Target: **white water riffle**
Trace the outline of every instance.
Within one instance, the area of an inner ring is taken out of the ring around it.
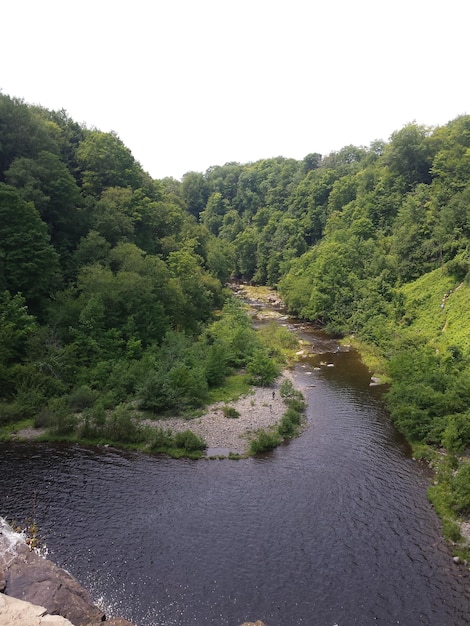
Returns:
[[[7,566],[12,559],[17,555],[17,549],[19,544],[23,545],[26,543],[26,539],[23,533],[19,533],[14,531],[4,518],[0,517],[0,564]]]

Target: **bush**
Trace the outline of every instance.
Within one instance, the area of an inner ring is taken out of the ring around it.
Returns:
[[[241,417],[239,412],[236,408],[231,406],[226,405],[222,407],[222,411],[225,417],[228,418],[237,418]]]
[[[203,439],[198,436],[190,430],[185,431],[176,433],[174,436],[174,443],[175,447],[183,449],[187,451],[201,451],[206,448],[206,444]]]
[[[300,397],[293,397],[286,401],[286,405],[291,409],[299,413],[303,413],[305,411],[306,405],[305,401],[302,395],[301,395],[299,391]]]
[[[170,448],[174,445],[172,430],[156,427],[152,436],[151,449],[155,451],[156,450],[164,450]]]
[[[80,412],[87,408],[92,407],[95,401],[97,396],[96,392],[91,390],[87,385],[82,385],[76,389],[71,392],[69,396],[69,405],[72,410]]]
[[[296,426],[291,420],[288,415],[285,414],[282,418],[278,427],[278,431],[281,436],[285,438],[290,438],[294,436],[296,431]]]
[[[463,415],[455,415],[450,418],[442,436],[442,444],[449,452],[460,453],[470,446],[470,414],[465,414]]]
[[[276,447],[281,443],[281,439],[278,432],[269,432],[264,430],[260,430],[257,435],[257,437],[250,442],[249,448],[250,454],[256,454],[267,451],[271,450]]]
[[[125,443],[139,443],[145,439],[145,434],[142,428],[134,421],[130,412],[124,405],[120,405],[116,409],[106,420],[104,431],[107,439],[111,441]]]
[[[452,508],[458,513],[462,515],[466,515],[470,513],[470,464],[464,464],[451,480],[451,484],[453,489],[452,494]]]
[[[48,408],[49,413],[48,420],[51,433],[58,437],[71,435],[76,429],[78,422],[77,418],[71,413],[66,403],[63,399],[54,399],[49,403]]]
[[[251,383],[258,386],[263,386],[271,384],[276,379],[279,374],[279,369],[275,362],[261,350],[257,350],[249,361],[247,367],[247,372],[250,378]]]
[[[292,407],[289,407],[285,413],[285,415],[293,424],[297,426],[300,424],[301,418],[301,412]]]
[[[295,391],[292,382],[288,379],[284,379],[281,384],[280,386],[280,390],[279,391],[282,398],[291,398]]]

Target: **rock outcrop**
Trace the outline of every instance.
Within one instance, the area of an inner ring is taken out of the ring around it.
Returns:
[[[32,626],[38,624],[72,624],[76,626],[87,626],[100,624],[106,619],[105,614],[93,602],[91,595],[68,572],[31,550],[22,536],[15,532],[0,517],[0,611],[0,621],[1,625],[18,624]],[[6,616],[28,608],[25,603],[29,603],[30,614],[22,621],[7,621]],[[106,623],[113,626],[133,626],[129,621],[113,619]],[[59,616],[69,621],[57,622],[45,621],[48,617]],[[9,597],[24,601],[24,606],[9,601]]]
[[[0,623],[4,626],[72,626],[71,622],[63,617],[56,615],[50,615],[45,608],[15,598],[0,594]]]
[[[104,621],[105,617],[104,612],[94,605],[90,594],[67,572],[48,560],[43,558],[30,549],[26,544],[17,546],[17,554],[9,563],[4,576],[5,582],[4,594],[44,607],[50,615],[60,615],[66,618],[76,626],[85,626],[91,623],[98,623]]]

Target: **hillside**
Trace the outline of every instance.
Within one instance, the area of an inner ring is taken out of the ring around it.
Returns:
[[[468,315],[470,308],[470,285],[465,282],[458,282],[441,267],[402,287],[401,291],[405,297],[405,315],[407,323],[407,328],[410,333],[421,336],[438,350],[444,352],[453,346],[458,347],[466,358],[470,357],[470,319]]]

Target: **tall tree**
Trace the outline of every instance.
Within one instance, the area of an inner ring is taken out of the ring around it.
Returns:
[[[89,131],[77,150],[77,159],[82,171],[83,189],[85,193],[98,196],[108,187],[128,187],[135,189],[143,185],[146,178],[141,167],[135,160],[131,152],[114,132],[106,133],[99,131]]]
[[[8,290],[12,295],[21,292],[35,312],[39,311],[41,303],[53,290],[58,288],[60,275],[59,270],[58,256],[51,244],[46,225],[41,219],[33,203],[24,201],[16,189],[1,183],[0,188],[0,291]]]

